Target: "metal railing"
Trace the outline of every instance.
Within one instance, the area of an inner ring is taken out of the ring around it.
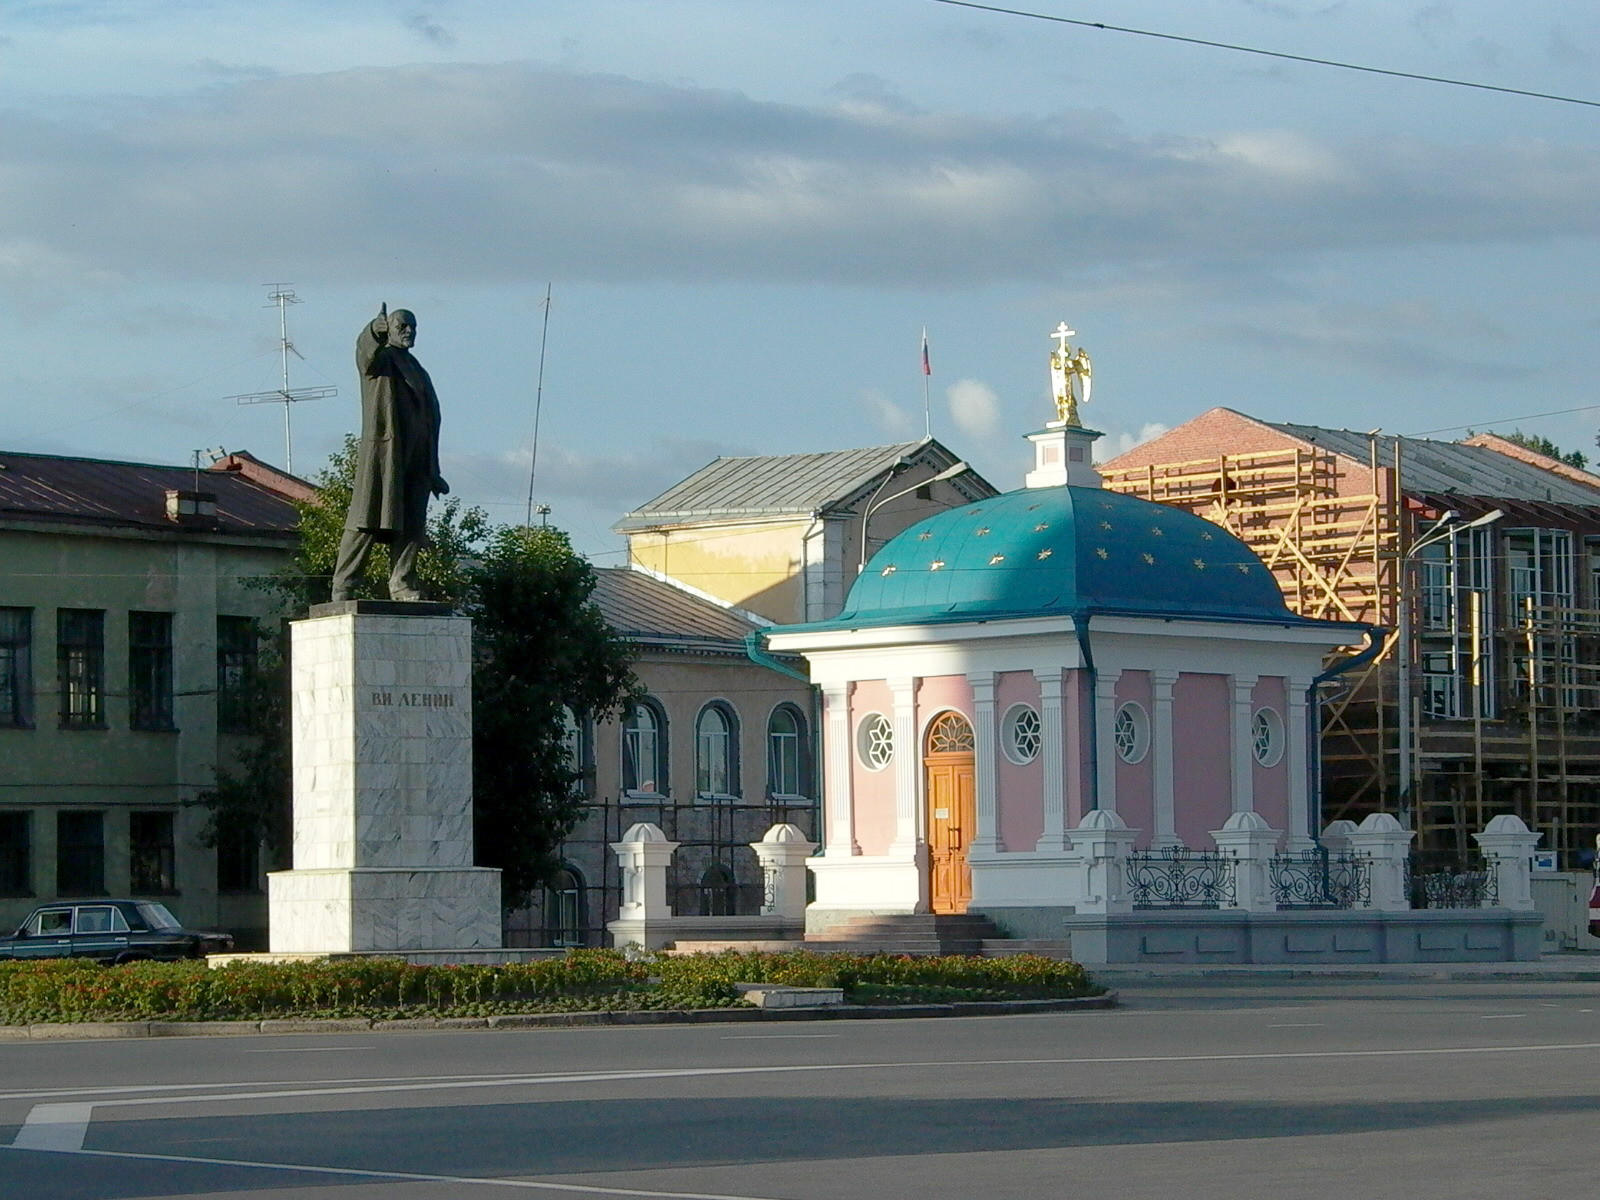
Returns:
[[[1269,876],[1274,901],[1280,909],[1349,909],[1369,902],[1371,897],[1371,862],[1364,857],[1347,853],[1335,855],[1320,846],[1306,850],[1274,856],[1269,862]]]
[[[1167,847],[1159,850],[1136,852],[1127,859],[1127,884],[1134,909],[1219,908],[1235,899],[1235,859],[1213,852],[1190,850],[1183,847]]]

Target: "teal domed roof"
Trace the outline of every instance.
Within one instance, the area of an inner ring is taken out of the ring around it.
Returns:
[[[1098,614],[1295,624],[1308,620],[1289,611],[1272,574],[1243,542],[1223,528],[1180,509],[1097,488],[1058,486],[1019,490],[944,512],[904,530],[875,555],[852,587],[840,617],[822,624],[830,627],[966,621],[1048,614]]]

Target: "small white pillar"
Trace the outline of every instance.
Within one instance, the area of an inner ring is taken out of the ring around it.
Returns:
[[[1066,792],[1063,697],[1064,673],[1059,667],[1046,670],[1033,670],[1040,687],[1041,749],[1043,828],[1035,847],[1039,852],[1058,853],[1070,847],[1065,806]]]
[[[1066,854],[1070,882],[1069,901],[1079,914],[1107,914],[1132,912],[1132,899],[1127,884],[1128,863],[1138,832],[1129,828],[1116,813],[1105,809],[1089,811],[1070,835],[1071,847]]]
[[[1231,755],[1232,809],[1234,813],[1254,811],[1253,789],[1255,764],[1253,719],[1254,713],[1254,690],[1260,676],[1252,674],[1237,674],[1232,677]]]
[[[919,796],[922,768],[922,755],[917,736],[916,705],[916,678],[907,676],[888,679],[893,711],[893,756],[890,768],[893,774],[895,797],[895,834],[889,849],[891,856],[909,858],[915,855],[925,835],[920,826]]]
[[[1331,856],[1336,857],[1349,853],[1351,849],[1350,836],[1358,830],[1355,823],[1346,819],[1339,819],[1328,823],[1322,831],[1318,840]]]
[[[1234,813],[1220,830],[1210,831],[1221,855],[1234,859],[1234,900],[1226,907],[1253,912],[1271,912],[1277,909],[1270,878],[1270,861],[1277,850],[1283,832],[1272,829],[1264,818],[1252,811]]]
[[[1156,849],[1182,846],[1175,830],[1175,776],[1173,702],[1173,692],[1180,673],[1174,670],[1156,670],[1151,673],[1152,685],[1153,719],[1152,741],[1154,794],[1153,798],[1154,830],[1151,846]]]
[[[994,671],[969,672],[967,678],[973,694],[974,778],[976,827],[970,846],[970,852],[981,855],[1001,852],[1001,846],[998,835],[998,783],[996,749],[997,742],[996,677]]]
[[[1096,754],[1097,776],[1095,783],[1095,802],[1098,809],[1115,813],[1117,808],[1117,768],[1118,758],[1115,739],[1115,721],[1119,707],[1116,692],[1121,670],[1100,670],[1095,677],[1094,695],[1097,750]]]
[[[803,922],[807,905],[806,870],[805,861],[816,847],[816,843],[806,840],[803,831],[793,824],[779,823],[771,827],[760,841],[749,844],[757,857],[763,872],[764,892],[761,914]]]
[[[1411,907],[1406,885],[1406,863],[1414,833],[1402,828],[1394,816],[1386,813],[1372,813],[1347,835],[1351,852],[1368,860],[1370,876],[1369,897],[1364,907],[1381,911],[1404,911]]]
[[[667,896],[667,872],[679,843],[668,841],[659,827],[650,823],[635,823],[623,834],[620,842],[610,844],[618,859],[622,883],[622,898],[618,916],[618,921],[659,920],[673,915]]]
[[[1473,835],[1496,880],[1496,907],[1522,911],[1534,911],[1535,905],[1531,893],[1532,856],[1543,835],[1533,831],[1516,815],[1502,814],[1491,819],[1483,831]]]
[[[826,816],[823,832],[825,847],[824,855],[829,858],[852,857],[861,854],[855,838],[852,775],[852,736],[849,707],[850,685],[846,683],[822,684],[826,731],[824,742],[826,766],[824,781]]]

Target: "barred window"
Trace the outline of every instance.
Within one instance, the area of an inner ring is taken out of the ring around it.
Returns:
[[[696,723],[696,795],[708,798],[732,797],[738,795],[737,760],[737,722],[731,710],[721,704],[713,703],[703,708]]]
[[[32,721],[32,609],[16,607],[0,607],[0,727],[31,727]]]
[[[169,811],[130,812],[130,886],[134,895],[160,895],[175,893],[175,814]]]
[[[59,722],[62,728],[105,729],[104,630],[104,610],[60,609],[57,615],[57,654],[59,705]]]
[[[1017,704],[1008,709],[1002,721],[1002,748],[1007,758],[1015,764],[1024,765],[1032,762],[1039,754],[1042,743],[1042,723],[1039,713],[1028,704]]]
[[[256,626],[252,618],[239,616],[218,616],[217,621],[217,717],[219,731],[229,733],[250,733],[252,726],[252,695],[257,668],[258,651]]]
[[[104,852],[104,814],[98,811],[60,810],[57,814],[56,888],[60,895],[103,895],[105,891]]]
[[[562,866],[546,886],[544,902],[544,942],[550,946],[583,946],[585,932],[584,909],[584,887],[581,875],[571,866]]]
[[[174,712],[172,614],[163,612],[129,612],[129,665],[130,727],[137,730],[167,731],[174,729]]]

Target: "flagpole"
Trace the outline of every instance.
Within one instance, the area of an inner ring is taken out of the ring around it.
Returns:
[[[931,402],[930,397],[931,369],[926,326],[922,332],[922,361],[924,377],[924,396],[925,438],[931,438]]]

